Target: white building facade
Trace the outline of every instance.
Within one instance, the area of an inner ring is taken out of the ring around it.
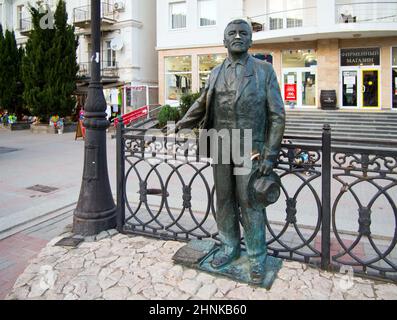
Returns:
[[[335,90],[338,107],[351,110],[397,110],[397,1],[324,0],[157,0],[157,43],[159,70],[159,89],[160,103],[177,104],[181,95],[186,92],[197,92],[202,88],[211,69],[226,57],[226,50],[223,46],[223,31],[228,22],[235,18],[242,18],[250,22],[253,28],[253,38],[254,42],[251,53],[257,57],[272,63],[277,74],[286,105],[296,108],[321,108],[320,95],[322,90]]]
[[[158,79],[157,54],[155,49],[156,41],[156,0],[101,0],[101,29],[102,35],[101,70],[105,96],[109,104],[116,106],[116,101],[123,113],[127,112],[145,105],[158,103]],[[80,67],[79,74],[78,92],[82,95],[86,93],[90,75],[91,45],[91,19],[90,0],[66,0],[69,23],[75,26],[76,33],[79,37],[79,46],[77,52],[77,59]],[[27,36],[31,28],[31,20],[28,5],[29,1],[23,0],[0,0],[0,23],[6,28],[15,31],[18,44],[23,45],[27,40]],[[40,3],[48,4],[54,13],[58,0],[47,0]]]

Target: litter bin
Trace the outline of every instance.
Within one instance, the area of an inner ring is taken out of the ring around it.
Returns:
[[[337,105],[336,90],[321,90],[320,97],[321,108],[325,110],[333,110],[337,109]]]

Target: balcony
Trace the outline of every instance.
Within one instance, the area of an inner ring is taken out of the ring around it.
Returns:
[[[335,4],[336,16],[336,24],[347,23],[380,23],[397,22],[397,1],[377,2],[373,2],[369,1],[367,2],[353,3]]]
[[[113,66],[108,66],[106,61],[101,64],[101,73],[102,81],[105,82],[109,82],[116,81],[119,77],[119,71],[118,62],[115,62]],[[78,76],[79,80],[84,81],[88,81],[91,77],[91,62],[86,62],[84,63],[79,63],[79,67]]]
[[[74,26],[81,28],[90,28],[91,24],[91,6],[86,6],[78,7],[73,9],[73,22]],[[114,6],[108,3],[102,2],[101,5],[101,26],[108,26],[112,25],[116,22],[115,17],[115,13]]]
[[[18,27],[17,29],[20,33],[20,34],[24,36],[28,36],[31,31],[32,31],[33,27],[31,18],[24,18],[20,20],[19,21]]]
[[[271,31],[275,30],[295,28],[304,27],[309,27],[316,26],[317,22],[316,18],[317,7],[304,7],[306,8],[301,8],[270,13],[253,16],[248,18],[251,22],[252,26],[254,32]]]

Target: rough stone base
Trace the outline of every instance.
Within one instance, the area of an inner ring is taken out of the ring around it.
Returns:
[[[215,269],[210,265],[217,250],[214,241],[204,240],[193,240],[183,247],[174,255],[173,260],[178,263],[207,272],[224,276],[243,283],[251,284],[250,273],[250,264],[247,255],[245,251],[242,252],[240,258],[220,269]],[[282,264],[282,260],[271,256],[268,256],[266,260],[265,272],[265,276],[262,284],[257,284],[257,286],[265,288],[269,290],[277,277],[277,273],[281,268]]]

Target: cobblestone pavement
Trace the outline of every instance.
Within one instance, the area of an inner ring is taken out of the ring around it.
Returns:
[[[173,264],[172,256],[185,243],[170,241],[163,241],[141,237],[132,237],[119,234],[114,230],[100,234],[96,237],[87,238],[76,248],[55,247],[54,244],[67,234],[58,237],[49,242],[16,281],[12,291],[5,299],[63,299],[67,300],[82,299],[106,299],[119,300],[158,299],[183,300],[190,299],[230,299],[234,300],[303,299],[397,299],[397,285],[354,277],[348,281],[343,275],[326,272],[295,262],[284,261],[283,267],[270,291],[229,280]]]

